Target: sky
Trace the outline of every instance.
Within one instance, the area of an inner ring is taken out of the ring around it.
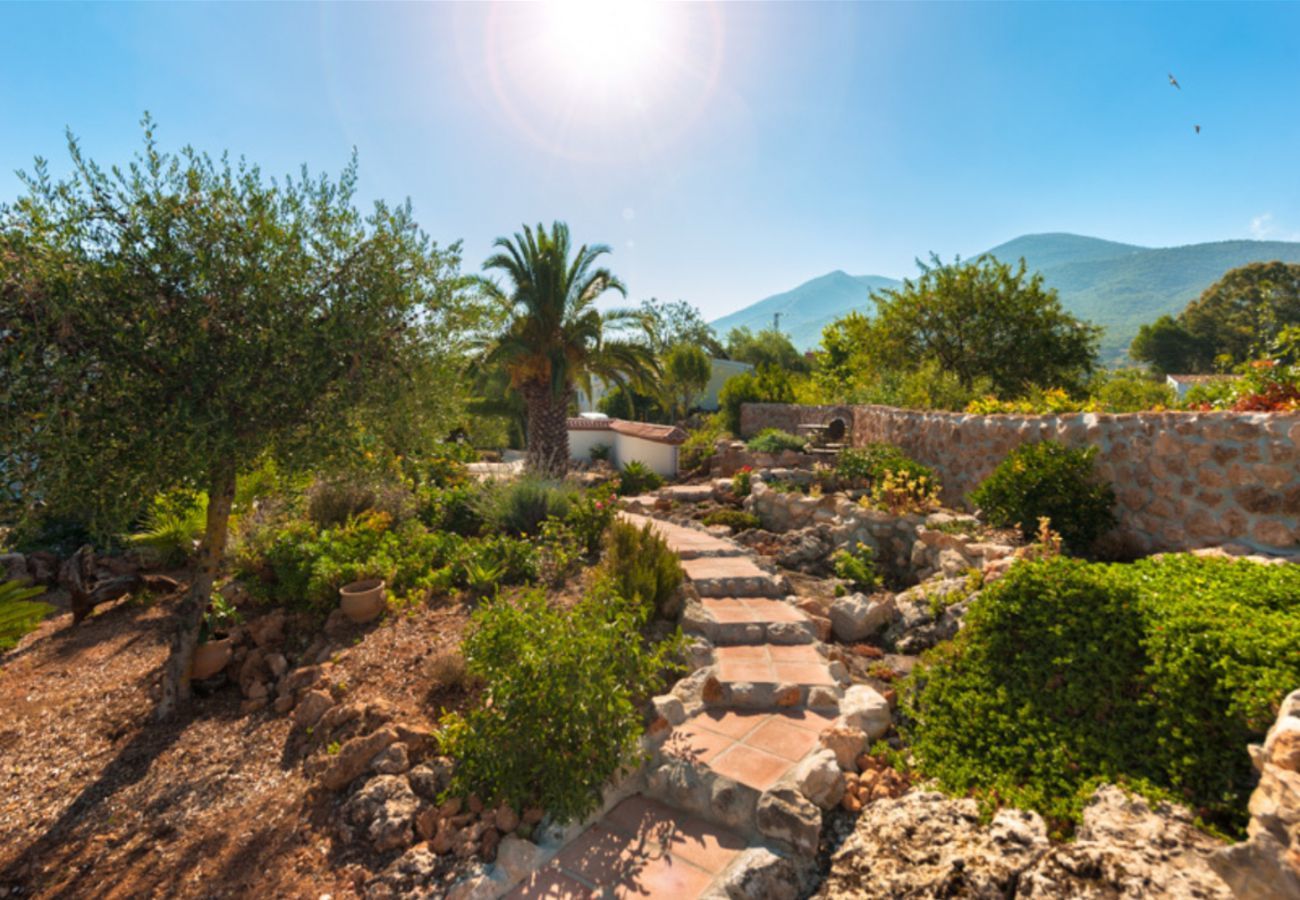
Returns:
[[[42,155],[56,173],[67,170],[65,128],[74,131],[88,155],[104,164],[126,161],[140,145],[139,118],[150,111],[162,145],[244,155],[270,173],[340,170],[357,150],[361,200],[412,201],[418,221],[441,244],[462,241],[465,269],[477,271],[495,239],[530,223],[566,220],[578,241],[610,244],[609,266],[628,284],[630,301],[687,299],[712,319],[832,270],[900,277],[931,251],[969,256],[1027,232],[1068,231],[1154,247],[1243,238],[1300,240],[1300,4],[997,4],[652,3],[579,1],[529,4],[0,4],[0,203],[22,192],[17,172]]]

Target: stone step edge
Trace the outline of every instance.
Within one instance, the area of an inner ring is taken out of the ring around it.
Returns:
[[[770,622],[758,621],[727,623],[719,622],[703,604],[689,599],[682,613],[681,626],[683,633],[703,636],[715,645],[730,646],[752,644],[767,644],[788,645],[813,643],[817,641],[817,631],[815,623],[804,614],[804,620],[799,622]],[[760,597],[755,599],[771,600],[776,598]]]

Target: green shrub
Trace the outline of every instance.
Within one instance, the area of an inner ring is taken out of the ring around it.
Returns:
[[[569,610],[549,606],[543,593],[533,591],[513,600],[502,598],[486,602],[474,615],[463,647],[467,673],[483,683],[482,702],[466,713],[444,715],[437,736],[441,751],[458,761],[451,791],[458,796],[474,792],[493,802],[506,801],[516,808],[539,804],[561,821],[579,819],[599,806],[604,786],[635,754],[644,719],[639,704],[659,687],[675,642],[652,649],[640,638],[646,612],[642,604],[623,599],[609,584],[600,584]]]
[[[412,517],[416,511],[416,501],[409,488],[394,477],[385,478],[369,473],[347,473],[326,478],[318,479],[306,492],[306,516],[321,529],[339,526],[367,512],[375,511],[385,513],[393,522],[401,522]]]
[[[724,525],[736,531],[761,528],[761,521],[757,515],[741,510],[724,508],[713,510],[703,518],[703,524],[711,526],[716,525]]]
[[[174,491],[154,498],[145,514],[142,529],[129,536],[129,543],[137,547],[145,548],[153,558],[151,562],[164,567],[182,566],[194,555],[197,542],[201,539],[206,529],[207,494],[199,491]]]
[[[608,532],[605,554],[600,566],[601,573],[607,577],[620,596],[643,603],[657,614],[664,615],[672,598],[682,583],[683,574],[678,557],[648,523],[640,529],[626,522],[615,520]]]
[[[573,530],[585,553],[590,556],[598,552],[605,534],[617,511],[612,489],[608,484],[576,496],[564,521]]]
[[[416,492],[416,515],[425,526],[436,531],[449,531],[465,536],[474,536],[482,533],[485,523],[480,501],[482,490],[481,486],[470,484],[458,484],[443,486],[431,484],[419,487]]]
[[[691,431],[686,440],[679,448],[679,465],[683,471],[690,472],[702,469],[714,455],[717,442],[727,434],[723,417],[716,413],[705,418],[699,427]]]
[[[589,451],[589,456],[592,462],[601,461],[610,461],[612,452],[612,446],[604,443],[592,445]]]
[[[853,590],[861,592],[872,591],[881,585],[881,579],[875,567],[874,553],[871,547],[859,541],[852,550],[844,548],[836,552],[832,558],[833,571],[837,577],[850,583]]]
[[[788,450],[803,452],[807,446],[807,440],[779,429],[769,428],[761,431],[747,442],[747,449],[752,452],[763,453],[778,453]]]
[[[621,473],[618,492],[621,496],[631,496],[658,489],[663,483],[663,478],[643,463],[635,460],[627,463]]]
[[[1116,498],[1110,486],[1096,481],[1093,462],[1097,451],[1094,447],[1070,449],[1052,440],[1018,446],[970,495],[971,502],[982,511],[986,521],[998,527],[1018,527],[1026,540],[1032,539],[1039,529],[1039,518],[1049,518],[1053,530],[1060,534],[1068,549],[1076,553],[1086,552],[1097,538],[1114,524],[1112,509]]]
[[[753,469],[749,466],[744,466],[732,476],[732,490],[734,495],[738,497],[746,497],[750,495],[752,488]]]
[[[1295,651],[1300,600],[1300,569],[1175,555],[1131,564],[1096,564],[1061,558],[1016,564],[1003,579],[985,588],[956,639],[930,652],[903,693],[909,742],[924,772],[958,794],[975,791],[991,802],[1027,805],[1045,814],[1057,829],[1065,830],[1098,780],[1128,783],[1155,795],[1166,793],[1188,803],[1213,825],[1236,832],[1246,824],[1245,804],[1255,779],[1244,747],[1262,737],[1284,695],[1300,681],[1300,660]]]
[[[881,479],[888,472],[913,480],[923,476],[929,484],[936,485],[940,482],[932,469],[910,458],[896,445],[875,441],[860,448],[843,449],[837,456],[834,469],[835,477],[841,482],[847,484],[867,484]]]
[[[564,519],[579,492],[573,485],[534,477],[525,477],[515,481],[498,483],[485,489],[481,496],[480,510],[489,531],[503,532],[514,536],[537,535],[542,522],[549,518]]]
[[[740,413],[744,403],[790,403],[795,401],[794,389],[789,375],[785,370],[769,365],[762,365],[754,372],[748,372],[733,376],[725,382],[719,392],[719,407],[725,429],[734,434],[741,434]]]
[[[48,615],[55,612],[55,607],[49,604],[31,599],[44,593],[44,587],[26,587],[15,581],[0,582],[0,652],[11,649],[27,634],[36,629],[41,621]]]

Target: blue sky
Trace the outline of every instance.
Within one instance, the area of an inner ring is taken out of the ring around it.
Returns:
[[[140,113],[153,112],[163,144],[242,153],[274,174],[309,166],[336,172],[358,148],[364,198],[411,199],[423,226],[442,243],[463,239],[467,268],[477,269],[493,238],[527,222],[567,219],[579,239],[612,245],[611,267],[629,284],[631,298],[687,299],[714,317],[833,269],[900,277],[927,251],[970,255],[1028,231],[1070,231],[1151,246],[1254,237],[1300,240],[1300,4],[706,4],[650,6],[613,3],[597,7],[456,5],[160,4],[0,4],[0,199],[20,190],[13,172],[41,154],[64,168],[63,129],[69,125],[99,162],[123,161],[138,145]]]

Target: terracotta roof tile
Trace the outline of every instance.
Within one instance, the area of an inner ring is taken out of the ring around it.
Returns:
[[[613,419],[569,418],[566,423],[569,431],[582,431],[611,430],[617,433],[654,442],[675,445],[684,443],[688,435],[680,427]]]

